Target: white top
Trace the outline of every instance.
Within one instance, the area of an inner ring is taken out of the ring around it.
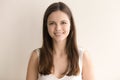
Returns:
[[[74,76],[69,76],[65,75],[65,76],[61,78],[57,78],[55,75],[51,74],[47,75],[43,75],[39,74],[38,79],[39,80],[82,80],[82,73],[81,75],[82,71],[82,58],[84,50],[85,49],[81,48],[79,49],[80,57],[79,61],[80,71],[81,71],[79,75],[76,76],[72,75]],[[37,50],[37,54],[39,57],[39,52],[38,51],[40,50]]]

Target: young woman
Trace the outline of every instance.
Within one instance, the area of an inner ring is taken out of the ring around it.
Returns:
[[[42,47],[33,51],[30,58],[28,66],[27,74],[26,79],[29,80],[94,80],[94,78],[92,66],[91,61],[87,53],[87,51],[82,49],[83,48],[78,49],[76,42],[76,35],[75,26],[72,14],[70,10],[67,5],[61,2],[57,2],[59,3],[54,3],[49,6],[46,11],[44,15],[43,24],[43,43]]]

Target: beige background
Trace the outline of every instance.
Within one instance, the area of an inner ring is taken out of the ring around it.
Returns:
[[[95,72],[96,80],[120,80],[120,28],[120,1],[118,0],[65,0],[62,2],[65,2],[71,9],[73,13],[76,24],[77,30],[77,34],[78,46],[86,48],[89,52],[93,61]],[[42,36],[42,21],[44,12],[48,5],[55,1],[59,1],[57,0],[0,0],[0,80],[25,80],[27,65],[32,50],[41,46]]]

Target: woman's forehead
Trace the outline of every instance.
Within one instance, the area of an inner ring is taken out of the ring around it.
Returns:
[[[54,11],[56,12],[52,12],[48,17],[48,21],[55,21],[53,20],[57,21],[55,20],[61,20],[68,21],[69,19],[68,15],[64,12],[62,11]]]

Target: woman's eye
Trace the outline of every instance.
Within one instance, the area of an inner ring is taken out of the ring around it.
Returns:
[[[61,24],[68,24],[66,22],[62,22]]]
[[[53,25],[55,23],[49,23],[49,25]]]

